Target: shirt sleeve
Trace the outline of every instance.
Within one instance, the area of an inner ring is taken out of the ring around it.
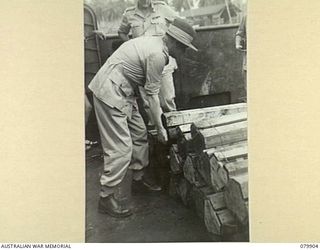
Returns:
[[[161,13],[166,20],[167,22],[172,23],[175,18],[179,17],[177,12],[176,12],[168,6],[167,5],[163,5],[161,9]]]
[[[167,59],[165,55],[161,53],[156,53],[158,54],[153,54],[149,56],[146,60],[146,82],[144,87],[147,95],[157,95],[159,92],[161,85],[162,73],[165,65],[167,61]]]
[[[127,16],[125,12],[122,17],[122,20],[118,30],[118,34],[119,33],[129,34],[131,27],[131,25],[130,24]]]

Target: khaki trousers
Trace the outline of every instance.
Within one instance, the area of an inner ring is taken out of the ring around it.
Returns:
[[[115,192],[123,180],[127,173],[128,169],[133,169],[133,178],[137,180],[141,178],[143,174],[141,170],[149,164],[148,146],[147,133],[145,125],[139,112],[136,102],[128,101],[125,110],[122,111],[116,108],[111,107],[98,99],[94,95],[94,105],[96,113],[97,121],[101,139],[101,143],[104,155],[104,171],[100,178],[101,188],[100,196],[105,197]]]

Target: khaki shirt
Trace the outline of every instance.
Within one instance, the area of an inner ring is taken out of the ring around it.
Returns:
[[[141,12],[138,6],[134,7],[127,8],[124,13],[121,24],[118,31],[120,33],[129,34],[130,30],[132,31],[132,37],[135,38],[141,36],[162,36],[165,34],[167,27],[167,22],[165,18],[173,19],[173,18],[177,17],[177,13],[172,10],[166,3],[159,1],[153,1],[152,4],[152,10],[145,15]]]
[[[246,17],[245,15],[242,19],[236,34],[236,36],[240,36],[244,43],[244,47],[246,48],[246,37],[247,39],[246,34],[247,36],[246,31]]]
[[[246,16],[244,16],[241,21],[240,25],[236,34],[236,36],[240,36],[243,43],[244,50],[243,57],[243,70],[246,71],[247,71],[247,52],[246,54],[247,46],[247,42],[246,25]]]
[[[147,95],[158,95],[161,85],[162,72],[169,59],[168,50],[162,38],[163,37],[140,37],[138,38],[132,39],[122,44],[108,59],[98,72],[90,83],[89,88],[97,98],[112,107],[115,107],[121,110],[127,105],[128,100],[135,101],[135,93],[139,86],[143,86]]]

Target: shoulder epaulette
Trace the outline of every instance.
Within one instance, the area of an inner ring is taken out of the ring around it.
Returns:
[[[166,5],[164,6],[168,5],[163,1],[152,1],[152,4],[156,5],[160,4],[161,5]]]
[[[126,8],[124,12],[125,13],[132,11],[134,11],[136,8],[136,6],[133,6]]]

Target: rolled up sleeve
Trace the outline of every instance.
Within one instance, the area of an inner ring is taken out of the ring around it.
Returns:
[[[127,17],[126,14],[123,14],[122,20],[118,30],[118,34],[119,33],[129,34],[131,27]]]
[[[146,63],[146,82],[144,87],[147,95],[158,95],[161,86],[161,82],[162,74],[164,67],[166,64],[168,59],[165,54],[164,54],[158,53],[160,54],[153,54],[148,57]]]

